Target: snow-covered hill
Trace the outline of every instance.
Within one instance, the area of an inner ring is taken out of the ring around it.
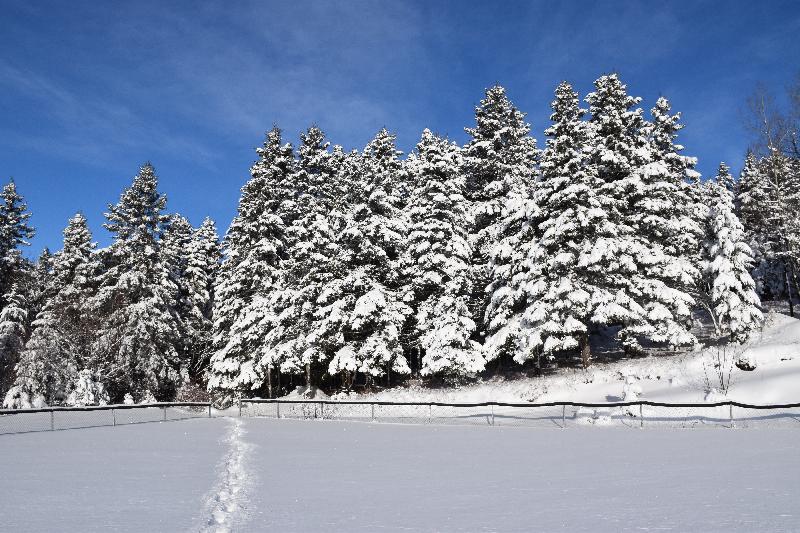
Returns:
[[[692,402],[708,400],[730,399],[753,404],[800,402],[800,320],[770,312],[762,332],[746,345],[719,349],[711,347],[681,355],[657,355],[605,364],[596,364],[587,370],[563,369],[551,376],[509,380],[499,378],[453,389],[434,389],[422,387],[395,388],[369,395],[359,395],[358,399],[409,401],[473,402],[488,401],[572,401],[603,402],[624,400],[626,379],[629,383],[628,390],[641,390],[638,398],[659,401]],[[719,358],[724,359],[723,370],[724,381],[729,384],[726,394],[720,383],[717,362]],[[756,368],[750,371],[741,370],[732,363],[736,360],[750,361]]]

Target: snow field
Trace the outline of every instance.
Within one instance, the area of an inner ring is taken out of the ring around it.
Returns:
[[[209,533],[228,533],[233,526],[245,516],[246,509],[245,505],[247,500],[246,491],[249,481],[248,470],[246,466],[247,455],[252,446],[242,440],[245,433],[243,421],[239,418],[229,419],[230,427],[226,442],[229,447],[228,452],[219,468],[219,479],[206,503],[208,519],[207,525],[202,531]]]
[[[544,430],[531,428],[381,424],[321,421],[215,418],[166,423],[1,436],[0,462],[6,487],[0,531],[316,531],[623,531],[649,529],[681,531],[797,531],[800,525],[796,503],[800,457],[796,452],[797,431],[775,429],[700,431],[685,431],[582,428]]]
[[[622,531],[652,529],[679,531],[794,531],[800,527],[796,503],[800,458],[796,453],[797,432],[782,430],[744,431],[649,431],[598,429],[544,430],[521,428],[361,424],[342,422],[247,419],[248,438],[265,444],[250,464],[257,471],[258,486],[253,489],[251,502],[252,514],[242,531],[528,531]]]
[[[4,497],[0,509],[0,531],[18,532],[169,531],[198,531],[206,520],[203,509],[206,493],[218,481],[215,466],[229,448],[224,440],[226,420],[205,418],[181,421],[10,435],[0,435],[0,469],[3,473]]]

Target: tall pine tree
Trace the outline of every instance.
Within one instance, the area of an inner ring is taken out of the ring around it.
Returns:
[[[151,395],[160,400],[172,399],[185,378],[178,349],[180,331],[174,295],[177,291],[169,270],[160,253],[162,235],[169,217],[165,215],[166,197],[158,192],[158,179],[151,163],[143,165],[130,186],[123,191],[117,204],[110,205],[105,226],[113,235],[113,244],[103,252],[105,270],[99,280],[99,289],[92,302],[94,310],[102,319],[93,350],[99,355],[100,368],[88,369],[99,373],[114,400],[121,400],[126,393],[132,393],[137,399]]]
[[[476,339],[483,340],[485,329],[481,319],[487,306],[489,295],[487,291],[490,280],[490,257],[495,246],[499,243],[501,230],[501,217],[504,204],[514,196],[527,197],[533,184],[537,154],[535,138],[530,137],[530,125],[525,122],[525,115],[510,102],[503,87],[497,85],[486,90],[485,96],[475,110],[476,126],[465,129],[471,138],[464,147],[461,172],[465,179],[465,197],[470,203],[472,263],[474,271],[474,286],[470,306],[472,314],[478,319]]]
[[[445,139],[435,136],[426,128],[416,148],[417,156],[410,167],[416,187],[412,193],[409,212],[410,226],[407,249],[409,254],[408,277],[412,283],[416,308],[416,327],[423,352],[421,375],[437,374],[456,379],[474,375],[484,369],[485,363],[479,344],[471,339],[475,329],[475,324],[468,306],[472,288],[470,262],[471,252],[468,240],[467,207],[464,197],[464,178],[459,175],[460,157],[459,148]]]

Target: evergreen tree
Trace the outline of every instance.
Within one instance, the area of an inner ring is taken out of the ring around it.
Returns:
[[[470,203],[472,261],[474,272],[474,287],[470,307],[473,314],[478,319],[482,318],[488,302],[489,264],[492,251],[501,238],[501,216],[504,204],[513,196],[528,196],[533,183],[537,156],[536,141],[530,135],[530,125],[525,122],[525,115],[510,102],[503,87],[497,85],[486,90],[485,96],[475,110],[476,126],[465,130],[472,137],[464,147],[461,172],[465,179],[465,197]],[[485,333],[483,324],[479,322],[476,331],[476,338],[481,339]]]
[[[565,353],[580,351],[585,366],[590,363],[589,332],[592,325],[605,325],[630,319],[637,310],[623,289],[628,275],[630,239],[620,222],[620,204],[599,174],[592,150],[599,142],[594,138],[598,127],[580,120],[586,111],[579,107],[578,94],[564,81],[556,90],[552,106],[551,125],[545,132],[548,138],[540,166],[542,175],[531,200],[518,202],[505,219],[506,236],[495,252],[492,301],[486,316],[493,333],[486,350],[493,354],[507,349],[519,363],[542,354],[549,358]]]
[[[288,305],[282,310],[281,323],[273,346],[279,351],[271,353],[280,358],[280,371],[294,374],[304,373],[309,392],[313,382],[313,367],[326,363],[338,348],[339,336],[328,320],[330,300],[342,275],[338,231],[341,227],[341,213],[338,208],[341,204],[343,191],[323,132],[315,125],[302,134],[297,167],[293,180],[298,196],[294,206],[297,215],[287,230],[291,245],[287,267],[287,286],[289,291],[280,296]]]
[[[64,402],[78,380],[77,372],[85,366],[91,357],[90,348],[96,324],[84,306],[93,294],[93,279],[97,268],[93,257],[94,245],[86,220],[80,213],[71,218],[64,232],[64,247],[53,258],[51,292],[34,322],[34,330],[21,355],[16,368],[16,379],[13,393],[9,393],[8,404],[27,408],[35,398],[50,405]]]
[[[219,239],[214,221],[207,217],[198,229],[193,231],[187,252],[187,262],[183,278],[183,282],[186,292],[185,301],[187,305],[183,322],[187,336],[186,344],[189,358],[189,375],[195,381],[202,379],[208,367],[212,340],[214,295],[214,283],[219,267],[221,255]]]
[[[401,335],[411,309],[405,303],[406,289],[401,266],[406,243],[407,220],[403,211],[399,208],[405,202],[398,197],[402,172],[393,136],[382,129],[363,151],[359,167],[351,181],[354,191],[341,236],[343,251],[341,266],[347,274],[343,279],[341,295],[331,302],[341,319],[341,340],[358,359],[358,369],[370,383],[376,378],[384,375],[390,380],[390,372],[408,374],[410,369],[403,349]]]
[[[671,252],[664,244],[673,231],[653,237],[658,221],[669,216],[670,202],[649,203],[648,195],[661,188],[670,187],[672,195],[678,192],[669,173],[669,167],[663,163],[663,155],[649,139],[650,128],[643,119],[641,109],[635,107],[641,99],[628,96],[625,85],[614,74],[600,77],[595,83],[596,91],[587,95],[591,116],[590,120],[596,129],[596,144],[592,147],[591,163],[596,166],[602,185],[603,196],[609,201],[602,207],[608,211],[611,223],[617,225],[618,237],[610,243],[615,251],[606,280],[617,293],[617,321],[623,328],[617,333],[627,352],[641,351],[640,339],[673,345],[691,344],[695,339],[688,330],[692,297],[683,290],[692,283],[691,265],[684,261],[672,262],[681,256]],[[675,153],[679,150],[677,146],[669,151]]]
[[[276,316],[282,303],[275,301],[285,288],[285,261],[288,257],[287,227],[297,216],[296,195],[292,181],[295,163],[291,144],[284,144],[280,129],[275,127],[268,132],[263,146],[257,150],[258,159],[250,169],[251,179],[243,186],[237,213],[223,241],[224,254],[214,289],[212,356],[210,362],[208,388],[229,391],[258,388],[264,380],[263,369],[269,374],[277,363],[268,355],[273,353],[266,336],[275,328]]]
[[[7,304],[0,313],[0,395],[5,395],[14,381],[14,369],[27,339],[28,332],[26,328],[28,319],[27,303],[20,288],[15,283],[5,298]]]
[[[789,305],[790,316],[794,314],[794,301],[798,295],[797,269],[800,258],[800,230],[797,214],[797,207],[800,203],[800,173],[797,162],[773,149],[769,155],[757,161],[752,154],[748,154],[737,188],[738,211],[748,235],[756,265],[753,275],[762,299],[786,299]]]
[[[186,368],[190,367],[190,347],[192,335],[190,321],[193,313],[192,304],[189,298],[186,276],[188,264],[189,248],[191,243],[194,230],[189,221],[180,214],[174,214],[169,216],[163,230],[163,234],[160,240],[160,260],[170,281],[165,287],[171,290],[170,300],[175,302],[174,314],[177,321],[178,335],[176,342],[176,346],[182,366]]]
[[[717,334],[728,334],[733,342],[744,342],[755,329],[759,328],[763,320],[758,296],[755,291],[755,284],[750,274],[751,262],[751,252],[745,241],[744,229],[734,211],[734,197],[729,188],[732,182],[728,167],[722,163],[714,183],[708,183],[708,200],[709,200],[704,281],[707,305],[712,316]]]
[[[460,155],[458,147],[426,130],[416,148],[418,156],[410,167],[416,187],[412,194],[409,213],[410,229],[408,240],[409,267],[407,276],[411,280],[417,309],[416,326],[423,351],[421,375],[440,374],[450,377],[471,376],[484,369],[485,363],[478,343],[471,340],[475,327],[468,305],[471,292],[470,250],[468,239],[466,204],[463,194],[465,181],[459,174]]]
[[[672,114],[669,102],[662,96],[651,111],[654,122],[644,125],[642,133],[649,136],[646,147],[647,159],[641,169],[635,172],[636,185],[631,190],[627,218],[635,230],[641,253],[640,268],[644,275],[640,280],[641,304],[647,311],[645,318],[649,330],[643,336],[651,341],[673,346],[693,344],[696,340],[690,332],[692,321],[691,310],[695,303],[691,294],[695,289],[700,274],[693,259],[702,239],[702,224],[696,220],[693,199],[685,183],[697,174],[693,169],[697,159],[682,155],[683,146],[675,142],[683,125],[679,123],[680,113]]]
[[[177,303],[174,298],[177,291],[167,266],[163,263],[160,251],[162,236],[169,217],[163,214],[166,204],[166,197],[157,191],[158,179],[151,164],[147,163],[140,169],[131,186],[124,190],[118,203],[110,206],[105,227],[115,236],[112,245],[104,251],[104,271],[99,280],[99,289],[92,303],[93,310],[102,319],[93,350],[98,355],[100,368],[89,368],[98,373],[113,399],[118,400],[129,390],[138,398],[150,393],[160,400],[170,400],[185,377],[178,350],[180,329],[175,310]]]
[[[0,311],[7,305],[6,295],[10,293],[13,284],[17,279],[24,263],[19,252],[19,246],[30,246],[28,240],[34,236],[35,230],[29,223],[30,214],[24,199],[17,191],[16,185],[12,178],[5,186],[0,193]]]

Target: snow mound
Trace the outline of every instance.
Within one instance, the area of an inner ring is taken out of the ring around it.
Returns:
[[[595,403],[639,399],[666,402],[706,402],[709,396],[721,401],[730,400],[754,404],[794,403],[800,401],[800,320],[771,312],[762,330],[744,345],[714,346],[679,355],[657,355],[605,364],[597,364],[587,369],[562,369],[550,376],[515,379],[496,378],[454,388],[434,389],[416,385],[364,395],[350,395],[347,399],[418,402],[464,403],[494,401],[515,403],[524,402],[574,401]],[[725,359],[724,386],[720,384],[716,366],[723,355]],[[596,424],[603,414],[585,415]],[[751,369],[736,367],[744,361],[748,362]]]

